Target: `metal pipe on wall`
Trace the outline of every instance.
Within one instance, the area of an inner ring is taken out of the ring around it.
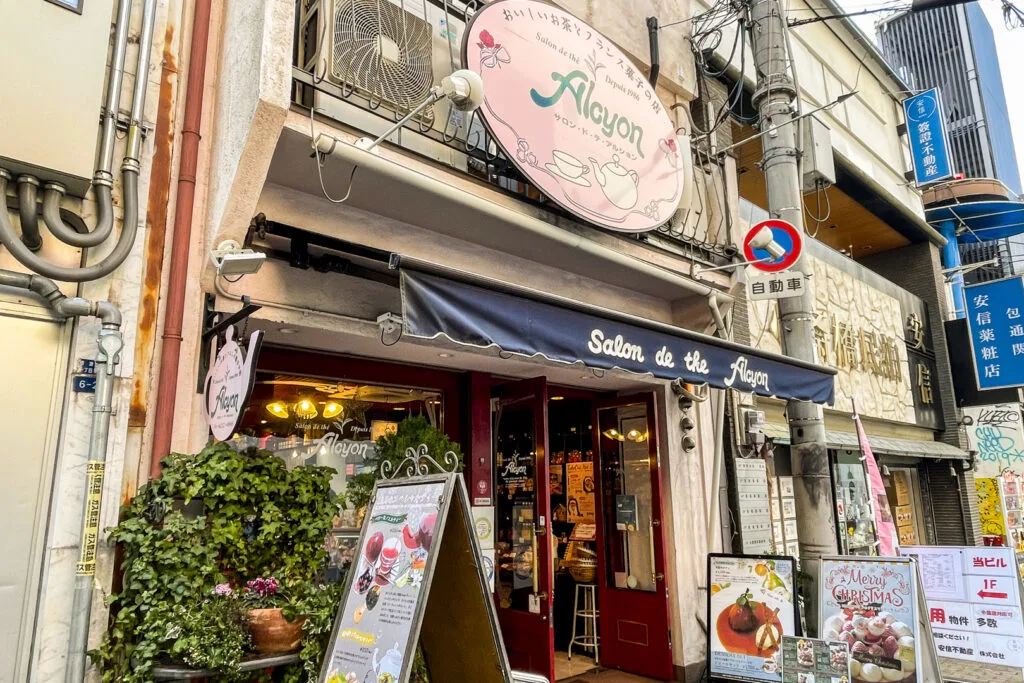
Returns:
[[[60,201],[66,189],[59,183],[47,183],[43,192],[43,221],[52,234],[64,243],[83,248],[97,246],[106,240],[113,230],[112,161],[128,38],[132,0],[120,0],[115,25],[114,44],[103,114],[98,164],[93,179],[93,187],[98,207],[97,227],[90,233],[80,234],[60,219]],[[120,266],[131,252],[137,231],[137,221],[124,220],[120,237],[112,252],[97,263],[84,267],[59,267],[35,254],[42,242],[38,227],[36,203],[39,181],[33,176],[23,175],[18,178],[19,208],[21,220],[21,238],[16,234],[7,215],[6,197],[0,197],[0,241],[22,265],[46,277],[66,282],[83,282],[103,278]],[[137,194],[142,127],[141,123],[155,20],[156,1],[147,0],[141,31],[137,73],[130,118],[126,156],[122,165],[122,194],[126,217],[131,207],[133,215],[138,216],[138,198]],[[0,167],[0,179],[5,189],[12,176]]]
[[[65,320],[78,317],[97,316],[102,324],[98,339],[96,398],[93,405],[91,431],[86,469],[87,483],[83,516],[83,531],[75,582],[73,611],[71,616],[69,650],[65,679],[66,683],[81,683],[84,679],[95,561],[99,538],[99,519],[114,386],[114,374],[123,342],[121,333],[122,315],[118,308],[110,302],[98,302],[78,297],[66,297],[53,281],[39,275],[0,270],[0,285],[30,291],[42,298],[54,313]]]
[[[197,0],[193,21],[182,133],[182,147],[177,185],[174,225],[169,266],[169,274],[157,391],[151,467],[151,477],[159,476],[161,459],[169,453],[179,370],[189,250],[191,239],[199,143],[201,139],[202,108],[211,12],[211,0]]]

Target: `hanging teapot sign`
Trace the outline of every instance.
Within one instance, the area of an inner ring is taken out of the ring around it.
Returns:
[[[548,197],[580,218],[610,229],[626,232],[645,232],[665,223],[678,208],[684,184],[683,160],[673,124],[643,72],[607,38],[571,14],[539,0],[502,0],[488,4],[475,14],[463,37],[462,64],[482,76],[485,98],[478,113],[511,162]]]
[[[247,354],[243,354],[242,349],[234,338],[235,331],[233,326],[228,326],[226,333],[226,341],[216,354],[215,362],[208,372],[204,385],[203,405],[205,418],[214,437],[221,441],[229,439],[235,432],[245,411],[253,388],[255,363],[260,351],[264,333],[261,329],[253,333],[249,338]]]

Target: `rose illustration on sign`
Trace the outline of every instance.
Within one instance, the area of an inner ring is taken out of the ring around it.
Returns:
[[[640,232],[655,229],[677,210],[682,193],[684,164],[674,126],[647,78],[613,43],[573,15],[539,0],[505,0],[483,6],[474,16],[463,45],[463,66],[479,73],[484,82],[485,98],[479,114],[496,142],[530,182],[554,202],[583,219],[615,231]]]
[[[496,43],[491,35],[488,31],[484,30],[479,33],[479,40],[477,44],[481,51],[481,64],[488,68],[500,67],[502,63],[510,63],[510,58],[506,49],[500,44]]]
[[[254,366],[262,343],[263,331],[257,331],[252,334],[248,346],[248,355],[243,355],[242,350],[234,338],[234,327],[228,326],[226,334],[226,342],[216,355],[216,360],[207,375],[204,387],[204,414],[214,438],[222,441],[231,437],[235,431],[245,409],[252,390]]]

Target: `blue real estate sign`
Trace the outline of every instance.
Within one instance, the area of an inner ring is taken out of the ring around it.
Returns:
[[[903,101],[916,183],[921,185],[950,178],[953,172],[949,157],[947,139],[945,133],[945,122],[941,100],[938,90],[933,88]]]
[[[981,284],[965,288],[968,324],[979,390],[1008,388],[1024,386],[1024,277],[1015,277]]]

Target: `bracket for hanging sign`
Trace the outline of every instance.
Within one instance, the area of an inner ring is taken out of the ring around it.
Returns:
[[[207,293],[204,304],[202,344],[200,344],[199,365],[197,375],[196,393],[202,393],[210,365],[211,351],[210,338],[220,334],[230,326],[243,321],[262,308],[262,306],[251,303],[250,296],[242,295],[242,308],[238,311],[225,317],[223,313],[214,310],[215,296]]]

